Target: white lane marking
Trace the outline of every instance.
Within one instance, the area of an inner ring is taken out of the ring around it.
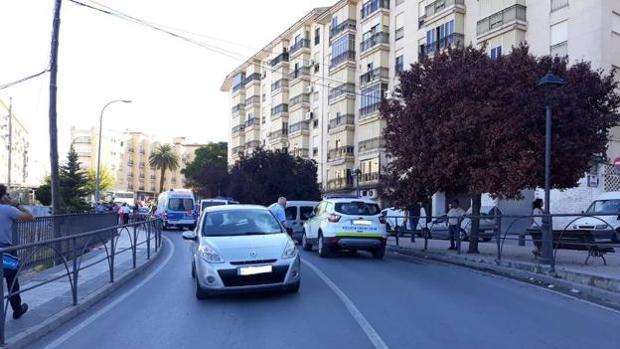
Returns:
[[[349,298],[345,294],[342,290],[321,271],[311,263],[303,259],[301,261],[323,280],[342,302],[351,315],[365,333],[373,345],[377,349],[390,349],[377,332]]]
[[[159,273],[168,263],[174,254],[175,250],[174,244],[172,242],[168,237],[164,236],[163,237],[167,242],[170,247],[170,252],[163,263],[150,273],[146,278],[110,303],[78,324],[63,335],[47,345],[43,349],[53,349],[58,347],[80,331],[111,310],[117,305],[127,298],[147,283]]]

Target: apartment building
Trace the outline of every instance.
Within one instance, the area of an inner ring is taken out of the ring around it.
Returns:
[[[164,180],[164,190],[185,187],[185,179],[181,172],[185,165],[193,160],[195,156],[194,151],[204,144],[190,143],[183,137],[174,138],[169,142],[138,132],[121,132],[109,130],[104,130],[102,138],[101,166],[109,169],[115,180],[114,191],[129,191],[135,193],[137,198],[141,199],[152,198],[156,196],[160,188],[161,171],[150,167],[148,159],[153,151],[161,144],[170,144],[180,160],[179,167],[176,171],[167,171]],[[84,169],[96,169],[97,163],[97,153],[98,129],[93,127],[89,129],[71,129],[71,139],[80,161]]]
[[[568,57],[571,62],[582,60],[591,61],[594,68],[620,71],[620,2],[611,0],[368,0],[364,1],[342,0],[330,7],[314,9],[227,76],[220,90],[230,94],[232,108],[231,123],[230,162],[234,163],[242,153],[249,153],[258,145],[271,149],[283,149],[293,154],[316,160],[319,166],[318,178],[325,192],[353,192],[359,189],[363,196],[376,198],[378,180],[382,166],[387,162],[382,134],[385,123],[379,116],[378,107],[382,96],[388,96],[398,83],[398,73],[425,55],[431,55],[450,46],[461,45],[484,46],[492,58],[510,51],[513,46],[526,41],[535,55],[551,54]],[[619,132],[613,130],[608,157],[620,156]],[[437,194],[435,207],[445,207],[445,196]]]
[[[9,181],[9,170],[10,172],[10,181],[11,187],[19,187],[27,184],[28,174],[29,150],[30,147],[28,131],[24,125],[10,109],[10,105],[6,104],[4,101],[0,100],[0,183],[7,184]],[[10,170],[9,167],[9,152],[10,154]]]

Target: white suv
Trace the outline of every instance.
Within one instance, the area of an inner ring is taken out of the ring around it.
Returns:
[[[320,257],[326,257],[336,250],[343,249],[352,251],[363,250],[370,251],[374,257],[380,259],[384,257],[387,237],[384,218],[379,207],[375,202],[369,200],[336,198],[323,200],[315,209],[313,215],[305,223],[302,238],[302,249],[311,250],[316,244]]]

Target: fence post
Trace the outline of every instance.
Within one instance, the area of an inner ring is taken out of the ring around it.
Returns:
[[[114,281],[114,264],[115,256],[116,250],[115,252],[116,247],[115,238],[117,230],[117,228],[112,228],[114,229],[110,230],[111,236],[110,234],[111,242],[110,240],[111,246],[110,251],[110,282],[113,283]]]
[[[500,212],[498,215],[498,211],[496,208],[495,213],[495,219],[497,223],[497,228],[496,226],[497,232],[496,238],[497,248],[497,258],[496,262],[498,265],[501,261],[501,245],[502,247],[501,241],[502,231],[501,227],[502,219],[502,215]]]
[[[455,236],[457,244],[457,253],[460,254],[461,254],[461,227],[462,217],[458,217],[457,221],[456,232],[456,236]],[[450,218],[448,218],[448,229],[450,229]]]
[[[147,222],[145,222],[144,226],[145,226],[147,237],[147,260],[150,260],[150,255],[151,237],[151,227],[149,223]]]
[[[4,273],[3,268],[0,268],[0,295],[2,295],[2,308],[0,312],[0,345],[4,345],[5,343],[5,316],[6,318],[5,310],[6,308],[4,298]],[[4,253],[0,251],[0,258],[3,260]],[[9,292],[10,294],[10,289]]]
[[[73,256],[73,286],[72,290],[73,306],[77,305],[77,299],[78,293],[77,295],[78,279],[78,272],[79,274],[77,259],[78,258],[77,253],[77,240],[76,238],[72,238]]]
[[[132,253],[133,268],[135,269],[137,264],[136,261],[137,256],[136,255],[137,245],[136,247],[137,239],[137,227],[138,226],[134,225],[133,234]]]

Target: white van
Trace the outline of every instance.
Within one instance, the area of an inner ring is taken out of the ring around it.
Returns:
[[[181,228],[186,227],[193,230],[196,227],[197,215],[194,196],[191,190],[170,190],[160,194],[158,198],[157,215],[162,219],[164,228],[176,227]]]
[[[620,192],[608,192],[601,195],[591,203],[589,207],[584,213],[593,216],[589,217],[578,218],[570,224],[567,230],[584,230],[591,231],[594,240],[598,242],[620,242]]]
[[[292,231],[292,238],[300,242],[303,234],[303,227],[305,222],[311,217],[315,207],[320,203],[315,201],[288,201],[286,207],[285,212],[287,225]]]

